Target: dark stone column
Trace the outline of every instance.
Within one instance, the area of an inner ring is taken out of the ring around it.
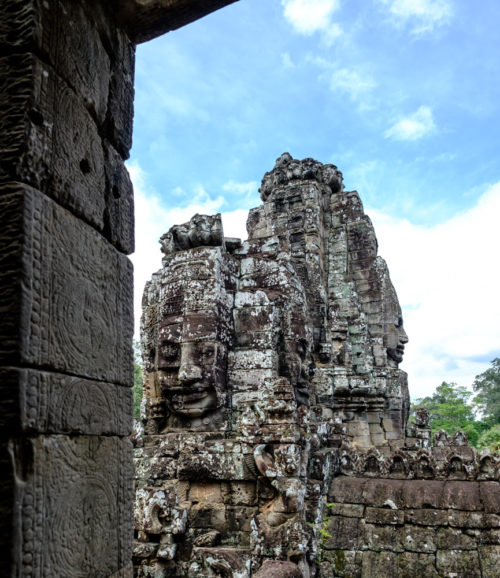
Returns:
[[[2,128],[0,136],[0,385],[2,389],[0,486],[1,498],[0,523],[3,548],[2,570],[13,576],[127,576],[131,574],[132,508],[132,465],[129,439],[132,411],[132,266],[126,255],[133,251],[133,191],[124,163],[131,145],[133,93],[134,46],[105,10],[106,3],[81,0],[4,0],[0,6],[0,66],[4,72],[0,93]]]
[[[134,249],[132,186],[124,166],[132,141],[134,44],[187,24],[235,0],[1,0],[0,9],[0,281],[0,535],[2,575],[40,577],[131,576],[133,466],[129,443],[132,415],[132,382],[133,284],[131,263],[126,256]]]

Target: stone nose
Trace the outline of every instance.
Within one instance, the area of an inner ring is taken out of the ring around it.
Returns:
[[[409,340],[407,335],[404,329],[402,328],[401,327],[399,339],[400,343],[404,344],[408,343]]]
[[[191,363],[182,363],[179,369],[178,378],[179,382],[188,382],[200,380],[202,376],[200,367],[195,364]]]

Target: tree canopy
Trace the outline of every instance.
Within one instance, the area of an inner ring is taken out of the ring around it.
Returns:
[[[473,383],[473,388],[477,393],[475,400],[476,403],[486,418],[493,424],[500,424],[500,358],[495,358],[491,363],[491,367],[476,377]]]
[[[491,367],[476,377],[472,385],[473,391],[463,386],[459,386],[455,383],[444,382],[437,387],[433,395],[418,399],[411,406],[413,416],[417,409],[425,408],[429,411],[432,434],[442,428],[452,435],[456,430],[461,430],[468,434],[470,444],[479,448],[488,448],[494,451],[500,451],[500,358],[495,358],[491,363]]]
[[[459,386],[455,383],[441,382],[443,383],[436,388],[436,392],[432,395],[418,400],[412,405],[413,412],[420,408],[426,408],[429,412],[431,429],[432,433],[442,429],[451,434],[458,430],[461,430],[468,434],[470,445],[476,445],[480,435],[486,426],[481,421],[476,421],[475,407],[471,400],[474,393],[463,386]]]

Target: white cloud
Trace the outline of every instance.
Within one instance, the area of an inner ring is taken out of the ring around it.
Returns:
[[[434,122],[431,108],[426,106],[421,106],[416,112],[406,117],[402,118],[384,133],[384,137],[402,141],[415,141],[433,132],[436,127]]]
[[[398,26],[411,25],[411,34],[418,35],[428,32],[432,32],[436,28],[448,24],[452,18],[453,12],[453,8],[450,0],[380,0],[384,5],[388,6],[389,11],[394,23]]]
[[[252,181],[244,183],[239,183],[231,180],[223,185],[222,189],[232,197],[236,196],[239,198],[238,205],[250,208],[259,204],[260,203],[260,199],[258,191],[259,185],[258,181]]]
[[[319,79],[328,83],[330,90],[334,93],[341,93],[346,94],[363,108],[368,107],[372,90],[377,86],[370,74],[363,71],[345,67],[339,68],[337,64],[319,56],[313,57],[310,56],[306,59],[322,71],[319,75]]]
[[[285,69],[292,69],[296,67],[296,66],[289,53],[285,52],[281,54],[281,56],[282,64]]]
[[[282,4],[284,8],[284,16],[298,33],[308,35],[318,32],[322,33],[325,39],[331,41],[342,34],[340,26],[332,21],[332,15],[340,9],[340,0],[282,0]]]
[[[354,100],[356,100],[366,93],[372,90],[376,85],[372,78],[368,75],[363,75],[353,70],[342,68],[334,71],[331,76],[330,85],[332,91],[340,90],[346,92]]]
[[[373,220],[379,242],[379,252],[386,260],[403,309],[406,329],[410,339],[402,366],[409,374],[410,393],[414,399],[430,394],[442,381],[455,381],[464,386],[470,386],[475,376],[485,370],[493,358],[500,355],[500,301],[497,296],[500,283],[500,269],[497,265],[497,250],[500,245],[500,229],[497,224],[500,211],[500,181],[486,191],[473,208],[431,228],[418,227],[405,220],[395,219],[373,210],[366,210]]]

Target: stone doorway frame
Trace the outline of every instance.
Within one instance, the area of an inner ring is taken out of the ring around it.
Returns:
[[[131,576],[133,462],[128,436],[131,426],[133,303],[133,272],[128,256],[134,250],[133,191],[124,163],[131,147],[135,45],[186,25],[236,0],[4,0],[0,5],[0,56],[3,82],[0,86],[2,128],[0,135],[0,375],[2,391],[0,455],[0,534],[2,569],[9,576]]]

